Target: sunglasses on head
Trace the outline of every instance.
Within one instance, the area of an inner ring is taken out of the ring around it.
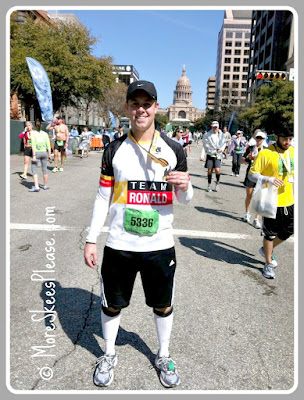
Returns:
[[[264,139],[262,137],[258,136],[257,135],[256,139],[260,140]]]

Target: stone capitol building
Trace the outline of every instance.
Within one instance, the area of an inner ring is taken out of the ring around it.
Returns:
[[[191,84],[189,79],[186,75],[186,69],[184,64],[182,71],[182,75],[177,81],[176,88],[174,92],[173,100],[173,104],[166,109],[159,109],[157,113],[167,116],[170,124],[174,126],[189,126],[198,119],[205,116],[205,110],[200,110],[192,104],[192,95]]]

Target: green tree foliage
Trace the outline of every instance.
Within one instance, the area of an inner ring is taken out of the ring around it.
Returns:
[[[156,113],[155,118],[155,126],[158,127],[160,128],[158,129],[164,129],[168,122],[168,118],[167,116],[162,114]]]
[[[208,110],[203,118],[199,118],[196,122],[195,120],[194,126],[195,130],[197,130],[201,132],[203,132],[207,129],[208,130],[210,125],[212,121],[217,119],[214,110]]]
[[[252,130],[252,131],[257,128],[263,128],[269,134],[275,134],[282,130],[293,131],[294,117],[294,86],[293,82],[272,81],[271,84],[263,84],[260,88],[255,101],[252,107],[249,107],[239,114],[238,121]]]
[[[115,81],[112,71],[110,58],[97,58],[91,55],[92,48],[96,41],[84,27],[73,24],[48,25],[34,22],[29,16],[24,23],[18,23],[14,21],[14,13],[11,18],[10,62],[11,70],[11,93],[18,92],[19,96],[23,98],[26,103],[32,103],[35,93],[29,70],[25,58],[32,57],[43,65],[50,80],[51,85],[54,111],[59,110],[63,106],[79,106],[79,99],[83,99],[86,104],[103,99],[106,92],[114,85]]]

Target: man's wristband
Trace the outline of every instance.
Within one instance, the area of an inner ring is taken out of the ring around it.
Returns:
[[[97,244],[95,243],[86,241],[86,244]]]

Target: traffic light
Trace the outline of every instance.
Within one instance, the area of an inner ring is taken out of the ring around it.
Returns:
[[[284,71],[256,71],[256,79],[259,80],[286,80],[287,76],[287,73]]]

